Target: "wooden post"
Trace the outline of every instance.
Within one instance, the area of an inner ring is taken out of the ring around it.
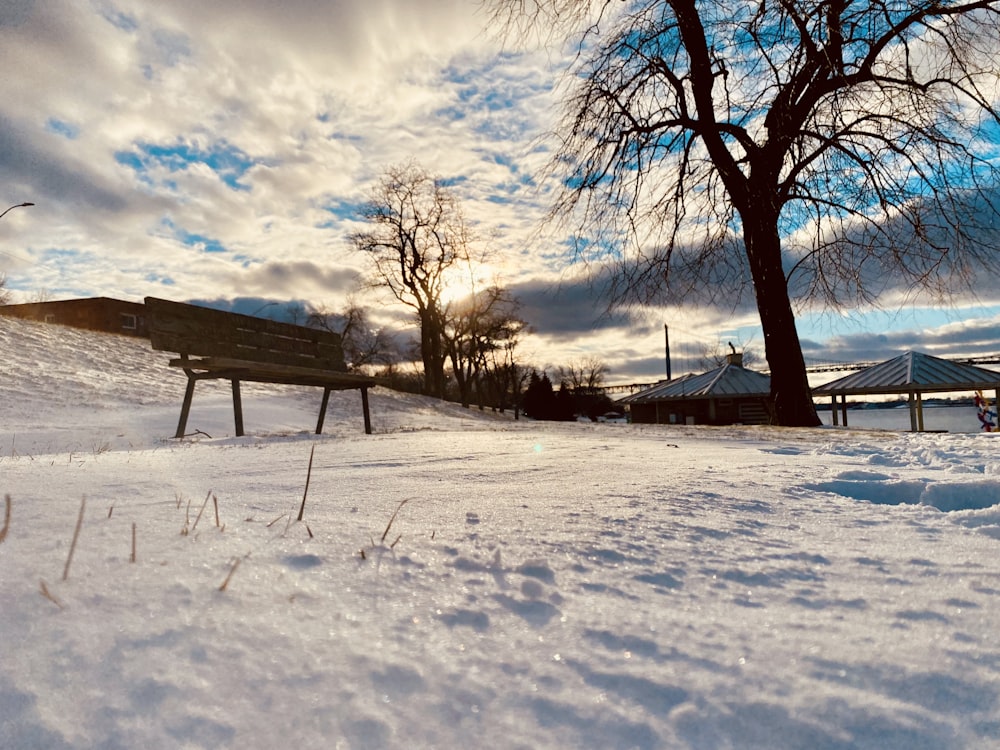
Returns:
[[[240,381],[237,379],[231,379],[232,388],[234,409],[235,427],[236,436],[244,436],[244,427],[242,411],[242,405],[240,387]]]
[[[196,379],[193,373],[189,371],[185,371],[188,377],[188,382],[186,388],[180,416],[175,436],[176,440],[184,436],[187,422],[193,397]]]
[[[834,393],[831,397],[831,413],[832,417],[831,420],[832,426],[839,426],[839,416],[837,412],[837,398]]]
[[[315,433],[321,435],[323,427],[331,389],[327,386],[324,390]]]
[[[363,411],[365,430],[365,434],[372,434],[372,429],[370,415],[368,393],[367,387],[361,387],[361,392]]]

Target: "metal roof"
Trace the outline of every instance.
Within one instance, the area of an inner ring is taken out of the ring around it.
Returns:
[[[902,393],[940,392],[989,388],[1000,388],[1000,373],[987,369],[948,360],[913,351],[909,351],[896,357],[812,389],[813,396],[837,395],[868,395]]]
[[[619,403],[647,403],[659,401],[712,398],[755,397],[770,396],[770,379],[767,375],[744,368],[734,364],[728,363],[703,374],[691,374],[659,383],[635,394],[620,399]]]

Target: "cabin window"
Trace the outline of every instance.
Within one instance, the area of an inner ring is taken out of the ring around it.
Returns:
[[[137,320],[136,315],[121,313],[121,327],[126,330],[136,330],[137,326]]]

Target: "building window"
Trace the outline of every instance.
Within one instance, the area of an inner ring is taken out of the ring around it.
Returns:
[[[122,329],[127,330],[137,330],[137,320],[136,315],[122,313],[121,316]]]
[[[51,313],[44,314],[44,323],[56,323],[56,315]]]

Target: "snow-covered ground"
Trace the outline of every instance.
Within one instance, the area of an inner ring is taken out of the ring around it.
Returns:
[[[0,318],[0,494],[11,496],[11,513],[0,549],[0,748],[682,748],[925,749],[1000,747],[1000,463],[995,435],[918,435],[855,431],[529,423],[376,389],[371,396],[375,435],[364,436],[357,392],[335,394],[323,437],[310,434],[321,394],[311,389],[244,387],[246,438],[233,438],[228,387],[200,383],[188,427],[204,434],[171,441],[185,379],[142,341]],[[75,548],[71,543],[84,499],[85,511]],[[295,522],[309,476],[303,523]]]

